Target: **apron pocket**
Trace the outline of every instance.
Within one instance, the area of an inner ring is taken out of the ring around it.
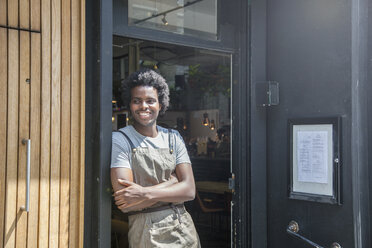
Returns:
[[[151,213],[150,222],[151,220],[151,229],[155,228],[159,228],[169,226],[175,226],[180,223],[179,222],[177,216],[173,210],[169,209],[169,210],[155,212]]]
[[[152,221],[157,220],[157,222],[153,222],[149,231],[151,239],[151,244],[155,247],[186,248],[184,247],[190,248],[199,247],[199,241],[197,233],[190,215],[186,211],[186,213],[181,214],[181,224],[176,214],[173,213],[168,215],[164,218],[161,218],[161,215],[153,216]]]
[[[185,239],[183,237],[181,227],[178,219],[176,217],[174,220],[172,216],[168,216],[159,222],[153,224],[149,231],[150,235],[150,240],[151,244],[155,247],[187,247],[185,243]],[[167,217],[172,217],[172,220],[171,220]]]

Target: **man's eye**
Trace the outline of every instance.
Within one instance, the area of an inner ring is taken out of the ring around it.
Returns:
[[[135,104],[139,104],[141,102],[138,100],[132,100],[132,103]]]
[[[154,104],[156,101],[152,99],[153,100],[148,100],[147,103],[150,104]]]

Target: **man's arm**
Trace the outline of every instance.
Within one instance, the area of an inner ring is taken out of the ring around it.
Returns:
[[[130,202],[127,201],[124,194],[125,193],[124,189],[128,187],[128,184],[124,182],[133,182],[133,174],[131,169],[127,168],[111,168],[111,180],[112,184],[115,194],[115,203],[118,207],[120,209],[124,212],[141,210],[141,209],[149,207],[155,204],[158,201],[152,200],[144,200],[146,199],[138,200],[133,200]],[[160,184],[152,186],[154,189],[158,189],[167,187],[178,182],[178,179],[174,173],[169,180]],[[124,211],[122,210],[126,207]]]
[[[111,181],[114,192],[116,192],[124,188],[127,187],[119,183],[118,179],[127,180],[133,183],[133,174],[131,168],[117,167],[115,168],[111,168]]]
[[[128,180],[123,180],[122,183],[127,187],[121,190],[120,189],[120,193],[115,193],[115,201],[117,196],[122,196],[125,201],[121,206],[124,211],[131,207],[132,203],[145,201],[146,202],[181,202],[193,200],[195,197],[195,184],[191,165],[184,163],[176,166],[176,174],[179,182],[173,184],[161,186],[155,186],[143,187]]]

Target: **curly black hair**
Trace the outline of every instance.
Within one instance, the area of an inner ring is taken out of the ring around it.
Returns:
[[[159,112],[160,115],[163,115],[166,111],[169,105],[169,89],[167,84],[165,80],[161,75],[154,71],[150,69],[142,69],[131,74],[127,79],[123,81],[121,89],[121,93],[122,101],[128,109],[131,99],[131,89],[132,89],[138,86],[151,86],[157,89],[159,103],[161,104],[161,108]]]

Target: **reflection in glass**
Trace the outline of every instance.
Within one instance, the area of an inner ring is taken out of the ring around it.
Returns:
[[[231,56],[223,53],[207,50],[139,40],[133,40],[126,38],[114,37],[114,53],[116,57],[114,61],[114,95],[115,105],[114,111],[129,111],[122,106],[120,87],[122,81],[132,72],[141,68],[150,68],[158,71],[166,80],[170,89],[170,106],[166,114],[158,119],[158,124],[163,126],[177,129],[185,139],[192,157],[222,157],[229,158],[230,152],[230,114],[231,74],[230,70]]]
[[[181,34],[190,35],[206,39],[217,40],[217,0],[191,0],[187,1],[183,0],[128,0],[128,21],[129,25],[133,25]]]

